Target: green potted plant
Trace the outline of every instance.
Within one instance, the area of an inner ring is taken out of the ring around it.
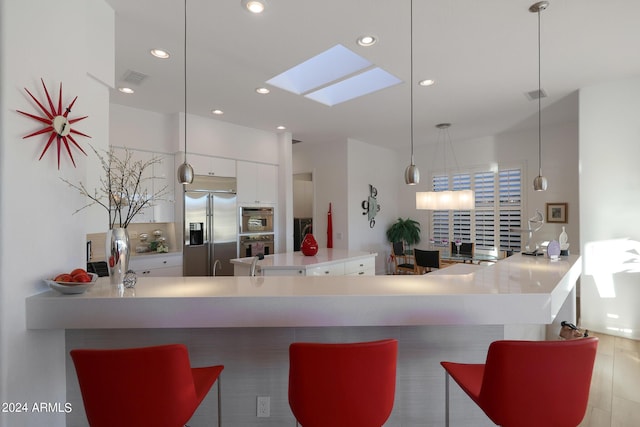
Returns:
[[[421,233],[420,222],[408,218],[404,219],[399,217],[388,229],[386,233],[389,242],[391,243],[404,241],[409,246],[419,243],[421,239],[420,234]]]

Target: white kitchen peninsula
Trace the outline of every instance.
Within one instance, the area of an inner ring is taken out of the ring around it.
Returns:
[[[291,252],[267,255],[257,263],[261,275],[266,276],[327,276],[360,275],[375,276],[375,259],[377,253],[336,249],[320,248],[315,256],[306,256],[299,252]],[[234,276],[248,276],[254,257],[231,259],[234,266]]]
[[[140,277],[135,289],[120,293],[111,288],[107,278],[100,278],[99,283],[85,294],[66,296],[51,290],[26,298],[27,328],[35,330],[65,329],[66,351],[81,347],[108,348],[141,346],[177,342],[187,345],[193,365],[224,364],[222,387],[222,413],[224,425],[229,427],[257,425],[255,405],[256,396],[270,396],[271,410],[269,425],[293,425],[295,421],[287,403],[288,345],[298,341],[347,342],[392,338],[399,340],[398,370],[395,405],[387,426],[444,425],[444,373],[439,364],[442,360],[483,363],[489,343],[499,339],[557,339],[561,320],[575,321],[575,285],[581,273],[580,256],[572,255],[555,262],[543,257],[528,257],[517,254],[489,266],[459,265],[421,276],[405,275],[400,276],[228,277]],[[481,427],[493,425],[456,385],[451,389],[455,425]],[[67,399],[74,409],[67,416],[67,426],[86,426],[80,393],[71,360],[67,357]],[[194,427],[209,425],[215,419],[216,399],[211,395],[188,424]]]

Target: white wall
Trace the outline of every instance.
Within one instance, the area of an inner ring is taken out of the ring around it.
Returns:
[[[85,180],[88,171],[99,167],[88,146],[89,141],[100,148],[108,145],[108,86],[113,85],[114,20],[113,11],[101,0],[67,0],[61,3],[35,0],[0,0],[0,142],[0,402],[66,403],[64,332],[60,331],[27,331],[25,323],[25,297],[46,289],[42,279],[64,271],[83,266],[85,262],[85,214],[72,215],[74,211],[83,205],[84,200],[59,179],[64,178],[72,181]],[[68,105],[74,96],[79,96],[69,117],[90,116],[72,126],[92,136],[91,140],[81,137],[76,138],[87,151],[87,157],[73,150],[77,168],[73,167],[66,154],[62,153],[60,171],[57,167],[56,149],[51,147],[41,161],[37,161],[46,141],[45,135],[22,140],[23,136],[42,127],[37,121],[17,114],[16,109],[42,115],[23,89],[28,88],[41,102],[44,96],[41,76],[57,104],[59,83],[63,82],[63,105]],[[65,413],[30,413],[16,414],[0,413],[0,426],[65,426]]]
[[[178,148],[179,141],[178,120],[177,115],[167,115],[134,108],[115,104],[109,104],[110,117],[109,130],[110,145],[172,154],[183,149],[183,144]]]
[[[191,153],[272,164],[280,164],[278,134],[245,127],[190,114],[188,118],[187,141],[187,154]],[[184,149],[184,113],[167,115],[115,104],[110,104],[111,119],[110,124],[110,145],[121,146],[137,149],[168,153],[182,153]]]
[[[404,179],[394,168],[389,166],[395,164],[396,152],[391,150],[370,145],[350,138],[348,142],[348,223],[349,245],[350,249],[374,252],[378,254],[376,258],[376,274],[387,274],[387,263],[391,250],[386,237],[386,231],[397,218],[398,206],[397,188],[399,179]],[[373,185],[377,190],[377,202],[381,210],[375,215],[375,226],[371,229],[367,215],[363,215],[362,202],[369,198],[369,185]]]
[[[203,117],[189,115],[188,119],[187,152],[211,155],[221,157],[273,164],[279,164],[279,142],[278,134],[250,128]],[[181,130],[179,151],[183,150],[183,131]]]
[[[580,216],[582,222],[581,241],[583,245],[583,276],[581,282],[581,299],[582,323],[585,328],[610,334],[640,339],[640,314],[638,310],[640,269],[640,168],[637,163],[640,158],[640,123],[637,116],[640,109],[640,76],[631,79],[585,88],[580,91]]]
[[[386,238],[386,229],[396,219],[398,210],[397,190],[398,182],[394,168],[396,156],[395,151],[378,147],[356,140],[351,139],[344,142],[336,142],[328,144],[310,144],[300,143],[293,146],[293,173],[312,173],[314,192],[314,235],[322,248],[327,246],[327,214],[330,202],[332,206],[333,243],[335,248],[377,252],[376,267],[376,274],[386,274],[386,259],[390,252]],[[378,189],[378,201],[382,207],[376,218],[376,226],[370,229],[367,217],[363,214],[362,202],[369,197],[369,183]]]
[[[343,249],[357,249],[350,246],[348,239],[348,207],[349,203],[347,186],[348,178],[347,170],[348,160],[347,146],[346,142],[337,142],[322,144],[307,144],[303,142],[293,145],[292,155],[293,174],[312,172],[314,183],[314,210],[313,214],[314,224],[314,235],[320,247],[326,247],[327,241],[327,214],[330,202],[332,205],[333,247]]]

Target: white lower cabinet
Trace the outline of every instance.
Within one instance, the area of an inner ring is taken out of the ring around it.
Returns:
[[[331,276],[358,275],[375,276],[375,263],[376,253],[368,253],[360,251],[353,251],[321,248],[315,258],[307,258],[296,252],[267,255],[263,263],[259,261],[257,265],[259,269],[255,274],[266,276]],[[234,267],[234,276],[249,276],[250,268],[253,258],[232,259]]]
[[[265,276],[330,276],[353,275],[362,275],[375,276],[375,256],[368,258],[364,258],[353,260],[341,261],[330,263],[324,263],[318,266],[296,267],[272,269],[266,268],[261,272]]]
[[[307,276],[340,276],[345,274],[345,268],[344,262],[339,262],[337,263],[329,264],[317,267],[307,268],[306,273]]]
[[[181,252],[176,254],[142,255],[131,257],[130,262],[130,269],[134,271],[138,277],[179,277],[183,275],[182,258]]]
[[[266,276],[305,276],[305,269],[299,268],[293,268],[289,269],[267,269],[263,270],[263,275]]]
[[[370,258],[355,260],[346,261],[344,267],[344,275],[366,275],[370,276],[375,275],[375,258]]]

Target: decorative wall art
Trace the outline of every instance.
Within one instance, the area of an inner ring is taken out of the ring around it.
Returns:
[[[63,111],[62,97],[62,83],[60,83],[58,104],[56,108],[44,82],[42,78],[41,79],[49,109],[42,105],[30,91],[25,88],[25,90],[37,105],[42,113],[44,113],[44,117],[17,110],[17,112],[45,124],[45,127],[23,137],[23,139],[43,134],[51,133],[38,160],[42,158],[55,139],[57,144],[57,151],[58,169],[60,169],[60,156],[61,148],[64,147],[75,168],[76,166],[75,161],[71,149],[71,144],[78,149],[86,156],[86,153],[73,137],[73,135],[77,135],[92,138],[88,135],[73,129],[71,125],[88,117],[84,116],[75,118],[69,118],[68,116],[77,99],[77,95],[73,100]]]
[[[370,184],[369,187],[369,195],[368,199],[362,202],[362,209],[364,209],[363,215],[367,215],[369,222],[370,229],[375,226],[375,218],[376,214],[380,211],[380,206],[377,201],[377,189]]]
[[[546,203],[546,221],[549,223],[567,223],[568,213],[568,203]]]

